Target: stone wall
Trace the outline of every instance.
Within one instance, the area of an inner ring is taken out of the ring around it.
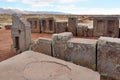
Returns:
[[[82,37],[87,37],[88,27],[88,26],[79,25],[77,28],[77,36]]]
[[[101,36],[114,37],[118,37],[119,35],[119,18],[115,17],[95,17],[93,20],[94,34],[94,36]]]
[[[58,33],[67,32],[67,22],[55,22],[55,33]]]
[[[39,18],[28,18],[27,20],[30,24],[31,28],[31,32],[37,33],[36,32],[40,33],[41,31],[41,24]]]
[[[46,33],[54,33],[55,31],[55,19],[52,17],[48,17],[50,18],[42,18],[40,19],[41,25],[41,32]]]
[[[75,16],[70,16],[68,19],[68,32],[72,32],[72,33],[75,37],[77,34],[77,30],[78,22],[78,18]]]

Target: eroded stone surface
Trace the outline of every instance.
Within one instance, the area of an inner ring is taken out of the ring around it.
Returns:
[[[118,37],[119,35],[119,18],[118,17],[114,17],[110,16],[112,17],[95,17],[93,21],[94,32],[94,36],[101,36],[114,37]]]
[[[76,36],[77,32],[76,27],[77,29],[78,23],[78,18],[75,16],[70,16],[68,19],[68,30],[70,33],[71,31],[73,35]]]
[[[72,33],[70,32],[63,32],[65,33],[53,34],[52,38],[53,52],[53,56],[61,59],[64,59],[64,52],[67,48],[67,41],[73,37]]]
[[[80,25],[77,27],[77,36],[82,37],[87,37],[88,35],[88,26]]]
[[[90,68],[94,70],[96,69],[96,44],[97,40],[87,39],[77,38],[74,38],[70,39],[67,43],[67,48],[64,53],[65,57],[65,59],[71,61],[76,64],[86,67]]]
[[[31,50],[36,51],[34,52],[39,52],[52,56],[52,40],[47,38],[40,38],[36,40],[31,44]]]
[[[97,64],[98,71],[102,74],[105,74],[110,77],[117,78],[115,79],[120,80],[120,39],[107,37],[101,37],[100,39],[99,37],[98,44],[98,48],[97,52],[98,50],[97,60],[98,58],[97,62],[98,66]]]
[[[55,22],[55,32],[58,33],[66,32],[67,30],[67,22]]]
[[[31,32],[35,32],[36,34],[36,32],[40,33],[41,31],[41,23],[39,19],[40,18],[28,18],[27,20],[30,24],[31,28]]]
[[[0,73],[1,71],[0,78],[2,80],[100,80],[100,76],[99,73],[93,71],[89,69],[70,63],[54,58],[43,54],[31,51],[27,51],[27,52],[22,53],[8,60],[4,61],[0,63]]]

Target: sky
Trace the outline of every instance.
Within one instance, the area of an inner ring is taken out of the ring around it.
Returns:
[[[8,9],[6,8],[17,9],[31,11],[52,11],[63,12],[67,13],[80,14],[120,14],[120,0],[0,0],[0,8],[3,8]]]

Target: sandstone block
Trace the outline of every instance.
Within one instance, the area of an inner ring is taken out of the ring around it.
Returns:
[[[31,50],[36,51],[34,52],[39,52],[52,56],[52,40],[47,38],[40,38],[36,40],[31,44]]]
[[[54,23],[56,24],[55,28],[55,32],[58,33],[66,32],[67,30],[67,22],[58,22]]]
[[[90,68],[94,70],[96,69],[96,44],[97,40],[87,39],[77,38],[74,38],[70,39],[67,43],[67,48],[64,53],[65,57],[65,59],[70,61],[76,64],[86,67]]]
[[[82,37],[87,37],[88,33],[88,26],[80,25],[77,27],[77,36]]]
[[[68,19],[68,30],[70,33],[71,31],[73,35],[76,36],[77,32],[76,33],[76,29],[78,25],[78,18],[75,16],[70,16]]]
[[[53,56],[56,57],[61,58],[59,59],[64,59],[64,52],[67,47],[67,45],[66,45],[68,40],[72,38],[73,36],[71,32],[63,32],[65,33],[53,34],[52,38],[53,52]]]
[[[97,62],[97,66],[98,70],[101,74],[105,74],[110,77],[114,78],[118,80],[120,80],[120,39],[107,37],[100,37],[98,41],[98,47]]]

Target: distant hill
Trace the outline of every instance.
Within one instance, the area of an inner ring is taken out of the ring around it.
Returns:
[[[62,12],[48,11],[23,11],[18,9],[14,9],[4,8],[0,8],[0,14],[67,14]]]

